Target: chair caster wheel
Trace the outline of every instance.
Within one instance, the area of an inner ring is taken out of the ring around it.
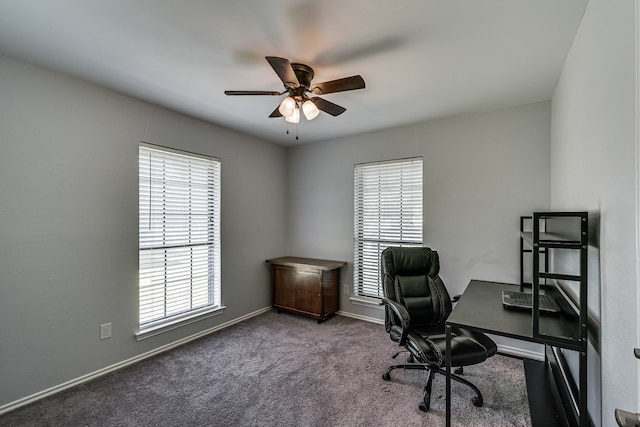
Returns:
[[[389,381],[390,379],[390,375],[389,373],[385,373],[382,375],[382,379],[386,381]]]
[[[475,396],[477,397],[473,397],[472,400],[473,405],[477,407],[482,407],[483,405],[483,400],[482,398]]]
[[[428,409],[425,403],[423,402],[422,401],[419,405],[419,409],[424,412],[428,412]]]

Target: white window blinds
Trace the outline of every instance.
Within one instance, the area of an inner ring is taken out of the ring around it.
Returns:
[[[220,307],[220,160],[143,144],[139,148],[139,321],[141,330],[170,323]]]
[[[413,158],[393,161],[355,165],[354,172],[354,293],[358,296],[379,298],[383,296],[380,278],[380,254],[387,246],[422,246],[422,223],[423,163],[421,158]]]

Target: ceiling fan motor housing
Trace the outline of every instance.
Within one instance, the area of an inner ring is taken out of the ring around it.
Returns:
[[[314,72],[312,68],[307,65],[298,63],[291,63],[291,67],[292,67],[300,85],[308,90],[311,84],[311,82],[314,76]]]

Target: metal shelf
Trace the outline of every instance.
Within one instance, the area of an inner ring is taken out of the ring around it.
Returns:
[[[562,401],[571,403],[568,413],[573,414],[570,426],[589,426],[587,407],[587,285],[588,212],[535,212],[532,216],[520,217],[520,244],[521,288],[527,285],[531,286],[533,294],[533,305],[532,314],[534,339],[545,344],[551,351],[546,352],[547,362],[558,379],[564,379],[572,384],[561,384],[560,391],[568,395],[562,396]],[[554,264],[554,255],[562,259],[562,254],[553,251],[563,252],[567,250],[579,252],[579,273],[560,271],[550,271],[550,264]],[[555,296],[562,309],[562,313],[553,320],[539,311],[539,297],[541,289]],[[579,359],[579,366],[576,381],[561,368],[567,364],[560,348],[577,352]],[[525,257],[531,257],[532,280],[531,284],[526,284],[524,279]],[[575,284],[570,286],[566,282]]]

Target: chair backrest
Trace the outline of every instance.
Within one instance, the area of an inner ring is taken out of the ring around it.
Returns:
[[[427,247],[414,248],[400,247],[389,247],[382,252],[381,261],[383,293],[385,297],[397,302],[406,308],[410,316],[412,326],[443,326],[452,309],[451,299],[439,275],[439,257],[437,252]],[[386,323],[390,322],[394,324],[392,312],[387,307]]]

